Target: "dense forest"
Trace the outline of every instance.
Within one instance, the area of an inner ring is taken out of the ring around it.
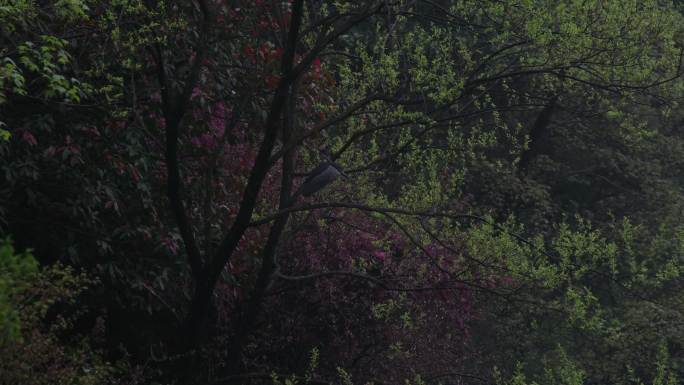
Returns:
[[[377,385],[676,385],[684,377],[684,2],[669,0],[0,0],[0,384]]]

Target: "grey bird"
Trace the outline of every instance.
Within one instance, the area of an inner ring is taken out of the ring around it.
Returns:
[[[331,183],[341,175],[347,177],[344,173],[342,167],[335,163],[331,162],[323,162],[308,174],[299,190],[301,194],[308,197]]]

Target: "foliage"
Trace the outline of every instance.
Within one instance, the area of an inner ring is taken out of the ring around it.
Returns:
[[[96,383],[376,383],[445,384],[494,382],[498,384],[670,384],[682,377],[681,260],[684,250],[684,224],[681,219],[684,142],[681,132],[683,17],[679,7],[657,0],[575,1],[216,1],[62,0],[50,2],[17,1],[0,3],[0,233],[16,240],[0,247],[0,322],[3,332],[2,382],[28,382],[30,373],[47,366],[31,382]],[[346,174],[309,198],[298,194],[307,173],[323,161],[339,162]]]
[[[31,254],[27,252],[23,254],[15,254],[14,250],[9,239],[4,239],[0,247],[0,329],[2,332],[0,344],[5,347],[12,343],[21,339],[21,328],[19,312],[12,304],[12,300],[23,293],[26,289],[27,283],[32,281],[33,277],[37,272],[37,263]]]
[[[16,254],[10,241],[5,239],[1,249],[2,277],[0,289],[2,309],[2,347],[0,355],[0,369],[2,373],[2,383],[49,384],[99,384],[110,383],[113,376],[117,373],[114,366],[105,361],[101,354],[91,346],[90,340],[103,331],[93,331],[93,336],[64,335],[73,329],[78,313],[66,309],[77,307],[77,300],[84,291],[89,289],[96,281],[67,267],[56,265],[39,269],[30,252]]]

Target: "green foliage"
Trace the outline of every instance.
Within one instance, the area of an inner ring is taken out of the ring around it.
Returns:
[[[0,140],[5,141],[9,141],[9,140],[11,137],[11,133],[3,128],[0,128]],[[4,126],[4,122],[0,122],[0,127]]]
[[[80,20],[88,19],[88,13],[89,9],[88,4],[88,0],[57,0],[54,6],[56,15],[60,18],[67,22],[72,22]]]
[[[320,352],[318,348],[313,348],[311,351],[309,363],[307,370],[304,377],[304,381],[311,381],[319,365],[320,356]]]
[[[545,367],[543,376],[537,381],[530,381],[524,371],[524,367],[519,361],[516,365],[514,373],[507,381],[503,381],[498,374],[494,376],[498,384],[515,385],[536,385],[540,384],[557,385],[584,385],[585,373],[575,365],[570,359],[562,348],[559,346],[553,354],[556,356],[550,365]]]
[[[559,346],[552,354],[544,359],[545,364],[543,373],[538,380],[530,380],[528,375],[525,374],[524,366],[519,362],[517,363],[514,371],[508,380],[503,380],[500,373],[495,370],[494,375],[495,383],[499,384],[514,385],[535,385],[539,384],[560,385],[581,385],[586,384],[586,373],[578,367],[577,362],[572,361],[563,348]],[[656,368],[654,376],[651,381],[645,382],[634,375],[633,369],[627,370],[631,373],[627,383],[632,384],[642,384],[647,383],[655,385],[671,385],[677,383],[677,378],[670,366],[669,356],[666,347],[661,344],[658,349],[658,351],[655,364]]]
[[[351,375],[345,370],[341,367],[338,366],[336,369],[339,379],[343,385],[354,385],[352,381]]]
[[[672,368],[669,353],[667,347],[664,343],[661,343],[658,349],[656,364],[656,372],[651,385],[673,385],[678,383],[677,376]]]
[[[32,75],[40,78],[45,82],[44,89],[41,94],[48,99],[57,98],[76,103],[80,102],[83,91],[80,86],[78,80],[73,78],[69,79],[62,73],[67,65],[72,61],[67,49],[67,41],[53,36],[43,35],[39,46],[32,42],[28,41],[18,46],[19,60],[26,72],[32,73]],[[18,88],[24,83],[14,80],[15,88]],[[20,94],[26,94],[26,90],[20,88]],[[23,78],[21,73],[13,76]]]
[[[293,65],[311,62],[288,87],[281,87],[293,2],[198,2],[112,0],[0,1],[0,232],[15,234],[21,246],[34,246],[39,259],[69,261],[76,269],[57,264],[39,268],[29,252],[16,254],[7,240],[0,247],[0,340],[10,350],[0,352],[0,371],[15,383],[25,383],[37,371],[35,383],[121,383],[121,368],[149,367],[143,382],[173,383],[186,358],[196,382],[209,383],[238,367],[260,379],[290,385],[324,378],[350,385],[351,381],[420,384],[436,382],[435,375],[448,371],[486,378],[494,367],[496,384],[674,384],[683,365],[684,301],[680,292],[684,245],[681,113],[681,52],[684,21],[680,10],[660,0],[464,1],[411,2],[306,1]],[[282,180],[301,183],[302,176],[323,160],[340,162],[351,177],[309,197],[299,197],[280,238],[268,234],[279,226],[251,226],[236,236],[234,249],[216,259],[217,286],[202,303],[207,311],[206,329],[188,332],[201,338],[198,356],[173,355],[179,335],[209,270],[189,266],[194,243],[199,265],[209,261],[236,223],[274,218]],[[179,161],[179,205],[170,213],[173,183],[167,183],[175,156]],[[85,330],[82,313],[97,314],[106,332]],[[251,218],[235,219],[246,197],[256,199]],[[133,364],[110,364],[102,358],[125,355],[133,351]],[[97,305],[78,303],[94,284]],[[252,196],[243,193],[258,174],[264,174]],[[277,239],[272,259],[265,259],[267,239]],[[279,155],[291,147],[292,171]],[[245,348],[226,360],[237,339]],[[265,174],[254,165],[270,156]]]
[[[35,5],[33,0],[22,0],[18,1],[14,0],[2,0],[0,3],[0,28],[7,32],[14,32],[17,28],[25,26],[28,20],[30,20],[35,16],[36,10]]]
[[[93,350],[87,337],[80,337],[66,344],[59,335],[73,328],[73,319],[67,314],[57,313],[48,317],[48,313],[57,306],[75,306],[78,296],[97,282],[83,274],[77,274],[70,268],[58,265],[43,268],[39,268],[30,251],[16,254],[9,239],[5,239],[0,247],[0,325],[2,349],[0,349],[0,368],[3,383],[60,384],[74,384],[91,385],[109,383],[116,369],[104,360],[98,351]]]
[[[26,95],[26,90],[24,87],[25,81],[24,77],[19,69],[12,59],[6,56],[3,60],[2,67],[0,67],[0,86],[3,90],[8,88],[19,95]],[[6,95],[3,91],[0,95],[0,103],[6,102]]]
[[[5,238],[0,245],[0,346],[6,347],[10,344],[21,341],[21,331],[20,310],[17,306],[17,299],[22,297],[27,289],[38,273],[38,268],[37,263],[29,251],[16,255],[10,239]]]

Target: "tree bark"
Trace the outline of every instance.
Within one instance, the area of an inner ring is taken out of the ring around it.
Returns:
[[[548,152],[550,134],[548,127],[552,116],[556,110],[558,95],[555,95],[547,104],[538,115],[532,128],[529,135],[529,144],[527,149],[521,154],[521,158],[518,167],[518,171],[522,173],[527,172],[530,162],[538,156]]]
[[[197,346],[199,342],[200,331],[205,327],[207,314],[215,286],[225,265],[231,256],[249,225],[250,221],[262,183],[270,168],[269,160],[276,141],[280,118],[286,102],[290,88],[297,76],[297,72],[293,70],[294,56],[301,23],[303,0],[297,0],[293,5],[291,24],[288,36],[288,41],[281,65],[281,79],[272,101],[265,127],[265,134],[247,183],[236,219],[228,232],[219,245],[216,252],[200,275],[200,279],[196,283],[196,287],[189,314],[186,320],[186,349]]]

